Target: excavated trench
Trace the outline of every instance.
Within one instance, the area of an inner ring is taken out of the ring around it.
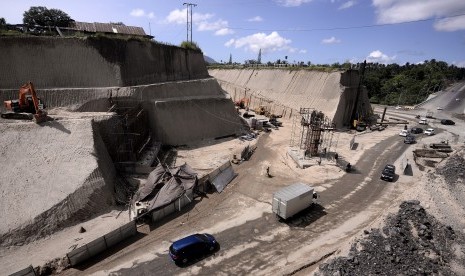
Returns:
[[[0,100],[18,99],[18,87],[28,79],[34,83],[39,97],[45,101],[51,120],[39,125],[25,121],[0,120],[0,165],[2,169],[0,187],[2,191],[0,204],[1,212],[0,240],[2,246],[22,245],[107,212],[128,201],[136,185],[124,180],[125,168],[141,165],[151,166],[161,145],[184,145],[207,139],[241,134],[244,127],[229,97],[208,74],[201,54],[176,47],[138,41],[97,41],[89,39],[25,38],[9,38],[2,42],[0,56],[3,65],[0,69]],[[38,67],[23,66],[27,63]]]
[[[62,228],[76,224],[115,208],[118,203],[125,203],[136,187],[121,177],[121,172],[134,165],[150,166],[161,145],[187,145],[201,141],[244,134],[244,121],[239,117],[231,100],[246,96],[238,91],[247,87],[256,96],[254,105],[259,105],[259,100],[271,102],[276,110],[289,111],[289,116],[301,107],[314,107],[324,112],[341,126],[349,123],[348,117],[355,107],[358,74],[351,72],[324,73],[320,72],[262,71],[209,72],[220,81],[210,77],[205,66],[202,53],[150,42],[60,38],[8,38],[0,46],[0,59],[3,65],[0,69],[0,100],[16,99],[20,85],[29,80],[34,83],[39,97],[45,101],[52,120],[39,125],[29,122],[0,121],[0,165],[2,169],[0,187],[2,191],[0,204],[1,214],[0,238],[2,246],[21,245],[51,234]]]

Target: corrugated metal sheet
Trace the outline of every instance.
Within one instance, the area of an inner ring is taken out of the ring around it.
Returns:
[[[280,190],[275,193],[274,194],[274,198],[278,198],[282,201],[287,201],[309,192],[313,190],[314,189],[310,186],[306,184],[302,183],[295,183]]]
[[[70,27],[70,29],[87,32],[91,32],[114,33],[145,36],[147,35],[142,27],[128,26],[114,24],[108,23],[101,23],[93,22],[95,23],[79,22],[74,22],[74,25]]]

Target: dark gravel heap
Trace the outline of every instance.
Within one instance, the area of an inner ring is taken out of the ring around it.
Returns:
[[[454,260],[453,243],[463,244],[465,239],[463,234],[455,232],[450,226],[446,226],[437,221],[434,217],[426,213],[425,209],[421,206],[419,201],[412,201],[403,202],[398,213],[387,218],[386,226],[380,231],[379,229],[365,230],[366,237],[353,244],[348,257],[338,257],[325,264],[320,265],[318,275],[455,275],[449,265],[451,261],[463,264],[465,260]]]
[[[463,184],[465,169],[465,160],[461,154],[457,154],[452,156],[447,159],[445,165],[440,168],[437,169],[437,172],[443,176],[447,184],[451,186],[455,186],[459,181]]]

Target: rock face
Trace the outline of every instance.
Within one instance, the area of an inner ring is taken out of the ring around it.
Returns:
[[[349,125],[353,112],[357,112],[356,117],[369,113],[371,109],[366,90],[362,88],[357,98],[359,83],[359,73],[355,69],[341,72],[326,72],[306,70],[260,69],[210,69],[208,73],[217,79],[223,89],[229,93],[234,100],[238,100],[244,97],[250,98],[250,107],[255,108],[261,105],[266,105],[275,114],[291,113],[290,108],[297,111],[301,108],[311,108],[321,111],[340,127]],[[358,100],[359,106],[355,105]]]
[[[464,269],[465,256],[456,252],[464,252],[464,245],[465,237],[464,233],[455,231],[449,226],[443,225],[425,211],[418,201],[405,201],[401,205],[398,213],[388,218],[386,225],[381,229],[364,230],[366,237],[353,244],[348,256],[335,258],[331,261],[320,266],[318,275],[455,275]]]

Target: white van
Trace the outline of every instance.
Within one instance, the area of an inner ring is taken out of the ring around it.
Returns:
[[[420,118],[419,123],[420,124],[427,125],[428,123],[426,118]]]

